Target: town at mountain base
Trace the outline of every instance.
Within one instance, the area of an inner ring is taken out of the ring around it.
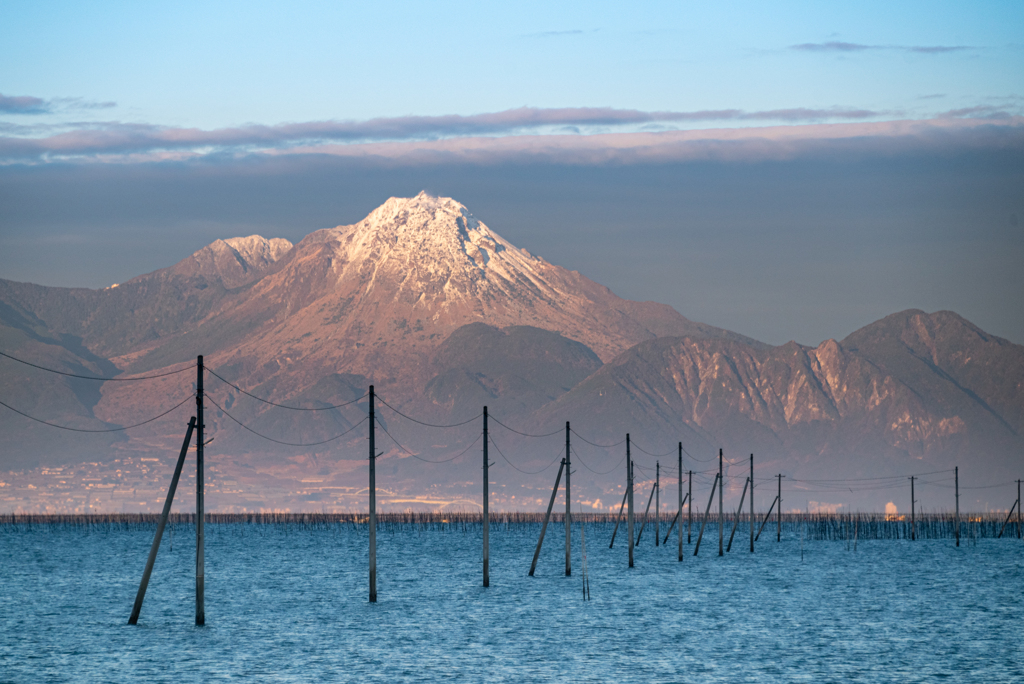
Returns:
[[[543,439],[520,435],[556,432],[569,420],[580,438],[611,445],[630,433],[644,468],[656,459],[674,469],[680,440],[687,455],[684,470],[708,470],[719,447],[734,459],[756,453],[761,477],[783,471],[809,479],[844,476],[876,477],[959,467],[981,478],[1020,477],[1024,439],[1024,347],[988,334],[953,312],[901,311],[815,349],[792,342],[776,347],[686,318],[664,304],[623,300],[604,287],[510,244],[453,199],[420,196],[390,199],[358,224],[316,231],[297,243],[257,236],[219,240],[175,265],[102,290],[54,288],[0,280],[0,350],[22,360],[71,373],[101,376],[157,375],[193,364],[200,353],[216,375],[206,380],[214,505],[233,510],[269,508],[355,510],[364,506],[366,425],[354,428],[366,414],[365,387],[372,383],[387,405],[378,405],[383,501],[394,507],[475,506],[479,499],[480,420],[449,430],[411,422],[394,410],[430,424],[462,423],[489,407],[497,469],[505,467],[495,506],[534,509],[554,471],[530,476],[564,449],[564,433]],[[114,503],[132,477],[140,478],[121,506],[126,510],[155,509],[166,463],[175,455],[192,403],[158,420],[123,433],[73,433],[54,429],[3,408],[0,509],[101,506],[104,499],[76,479],[102,482]],[[140,382],[96,382],[55,375],[0,357],[0,394],[6,404],[42,420],[86,430],[116,428],[150,419],[194,393],[195,370]],[[603,450],[577,439],[572,454],[594,472],[573,480],[581,501],[604,508],[621,496],[622,472],[606,472],[622,459],[624,446]],[[354,401],[338,411],[289,411],[258,401],[219,379],[267,401],[309,409]],[[279,442],[316,443],[353,430],[341,438],[315,447],[292,447],[263,439],[239,424]],[[116,462],[125,466],[101,477],[80,477]],[[151,466],[130,477],[145,457]]]

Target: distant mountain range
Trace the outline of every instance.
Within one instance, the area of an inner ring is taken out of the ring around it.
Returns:
[[[199,353],[222,378],[265,400],[310,408],[357,399],[371,382],[390,406],[428,423],[458,422],[478,414],[485,403],[497,419],[524,432],[550,432],[567,421],[595,442],[617,442],[627,430],[647,451],[670,452],[679,440],[694,457],[709,458],[721,446],[733,457],[756,452],[773,468],[810,473],[883,474],[945,468],[957,463],[1002,476],[1017,472],[1024,449],[1024,347],[986,333],[953,312],[902,311],[860,329],[842,341],[829,340],[814,348],[791,342],[777,348],[733,332],[688,320],[667,305],[624,300],[580,274],[554,265],[507,242],[455,200],[422,195],[409,199],[392,198],[358,224],[316,231],[297,243],[254,236],[215,241],[178,264],[102,290],[54,288],[0,280],[0,350],[33,363],[70,372],[107,376],[158,373],[192,364]],[[195,378],[188,372],[142,383],[69,380],[0,357],[0,399],[38,418],[87,430],[143,421],[188,396]],[[0,408],[4,443],[0,471],[173,449],[187,414],[184,410],[131,432],[74,438]],[[310,442],[336,435],[365,416],[365,400],[342,412],[289,412],[260,403],[211,377],[210,396],[237,419],[283,441]],[[307,458],[322,472],[324,454],[341,445],[296,450],[258,439],[215,410],[207,422],[223,453],[261,463]],[[410,451],[436,459],[456,446],[444,431],[418,426],[385,411],[380,412],[405,451],[384,439],[377,442],[396,459]],[[507,444],[540,464],[551,455],[533,455],[528,438],[507,432]],[[425,483],[427,470],[409,467],[404,486],[408,492]],[[361,456],[362,432],[353,432],[349,459]]]

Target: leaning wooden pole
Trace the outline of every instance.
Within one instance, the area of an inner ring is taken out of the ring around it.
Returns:
[[[369,432],[368,436],[369,442],[369,517],[368,521],[369,531],[369,602],[377,602],[376,547],[376,509],[375,466],[376,453],[375,448],[375,400],[374,385],[369,385]]]
[[[916,540],[915,509],[915,503],[914,486],[915,476],[910,476],[911,490],[911,539],[912,541]]]
[[[711,506],[715,496],[715,491],[718,484],[718,474],[716,476],[711,489],[711,493],[701,524],[697,541],[695,545],[694,556],[697,556],[702,539],[703,533],[710,511]]]
[[[958,465],[955,469],[955,528],[956,546],[960,547],[960,513],[959,506]]]
[[[784,475],[780,474],[778,476],[778,494],[776,500],[778,505],[777,516],[777,542],[781,542],[781,522],[782,510],[781,505],[782,501],[781,496],[781,479]]]
[[[683,498],[682,489],[682,445],[679,441],[678,446],[678,501],[677,518],[679,523],[678,534],[678,561],[683,562],[682,519]]]
[[[750,519],[750,552],[754,553],[754,528],[755,524],[754,519],[754,455],[750,454],[750,501],[749,505]]]
[[[672,529],[674,528],[680,517],[680,513],[677,513],[672,520],[668,529],[665,537],[662,542],[663,545],[667,545],[667,540],[671,534]],[[680,522],[680,535],[682,526]],[[686,500],[686,497],[684,497],[684,504]]]
[[[688,491],[687,498],[690,500],[687,508],[687,544],[692,543],[691,531],[692,527],[692,508],[693,504],[692,491],[692,480],[693,470],[688,471]]]
[[[571,449],[570,438],[570,422],[566,420],[565,437],[565,457],[566,461],[565,476],[566,481],[565,494],[565,504],[566,508],[565,519],[565,576],[571,576],[571,492],[570,487],[571,465],[571,460],[570,453]]]
[[[196,418],[191,416],[187,430],[172,477],[163,509],[156,531],[128,624],[133,625],[137,624],[150,578],[153,569],[176,489],[191,440],[196,423]]]
[[[204,525],[205,520],[204,483],[204,368],[203,355],[198,355],[197,360],[197,385],[196,400],[197,406],[196,425],[197,464],[196,495],[197,499],[196,508],[196,551],[195,598],[196,602],[195,625],[200,626],[205,625],[205,563],[204,544],[205,540]]]
[[[644,514],[639,532],[635,544],[639,546],[640,539],[648,521],[651,504],[654,499],[657,488],[655,485],[652,489]]]
[[[770,520],[771,514],[775,506],[778,502],[778,498],[775,498],[772,503],[766,515],[761,524],[755,537],[755,541],[757,541],[766,524]]]
[[[1021,481],[1017,479],[1017,539],[1021,539]]]
[[[489,587],[489,465],[488,444],[489,440],[488,431],[488,406],[483,406],[483,450],[482,454],[483,462],[482,470],[483,476],[483,507],[482,552],[483,574],[483,587]]]
[[[660,538],[660,462],[656,462],[656,472],[655,495],[655,542],[656,548],[659,544]]]
[[[630,437],[627,432],[626,441],[626,457],[628,472],[627,490],[628,496],[627,526],[628,534],[628,567],[634,568],[634,504],[633,487],[634,477],[633,464],[630,453]]]
[[[731,552],[731,547],[738,525],[742,513],[743,505],[745,501],[749,480],[744,483],[744,487],[734,523],[730,536],[726,550],[727,552]]]
[[[1001,538],[1002,535],[1007,525],[1012,518],[1015,509],[1020,501],[1015,501],[1010,510],[1007,517],[999,531],[997,538]]]
[[[566,459],[562,458],[547,510],[543,523],[542,528],[529,573],[529,576],[534,576],[536,566],[539,558],[546,531],[557,494],[558,487],[560,483],[562,473],[566,465]]]
[[[719,489],[719,517],[718,521],[719,541],[719,556],[724,556],[724,502],[723,489],[724,485],[723,468],[723,450],[720,448],[719,459],[719,473],[718,477]]]
[[[613,534],[608,548],[613,548],[614,543],[621,519],[623,511],[629,495],[628,486],[628,469],[627,471],[627,485],[620,508],[617,516],[615,525],[613,529]]]

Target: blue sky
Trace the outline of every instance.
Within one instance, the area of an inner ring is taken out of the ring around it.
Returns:
[[[155,3],[7,2],[0,28],[0,93],[49,99],[80,98],[82,103],[116,103],[115,108],[87,109],[63,106],[51,120],[115,120],[208,129],[242,125],[420,115],[475,114],[516,108],[603,107],[660,111],[856,108],[881,112],[883,118],[924,117],[955,109],[992,105],[1019,112],[1024,61],[1024,5],[1018,2],[694,3],[650,3],[636,7],[618,3],[351,3],[321,2]]]
[[[296,240],[315,229],[358,220],[389,196],[428,191],[453,196],[511,241],[604,283],[623,296],[667,302],[690,317],[774,342],[818,343],[902,308],[953,309],[993,333],[1024,343],[1024,203],[1024,2],[695,3],[335,3],[221,3],[5,2],[0,23],[0,277],[52,285],[100,287],[174,262],[214,239],[257,232]]]

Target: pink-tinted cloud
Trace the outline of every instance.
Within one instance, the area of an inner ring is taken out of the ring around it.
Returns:
[[[869,121],[880,114],[869,110],[793,108],[755,112],[720,110],[694,112],[647,112],[606,108],[520,109],[470,116],[404,117],[355,122],[314,122],[208,130],[119,123],[83,124],[74,129],[39,137],[12,135],[0,136],[0,159],[8,163],[34,163],[69,159],[126,162],[220,156],[322,154],[421,163],[453,159],[476,163],[515,158],[540,158],[571,163],[593,163],[649,159],[732,158],[782,157],[808,150],[824,141],[863,139],[863,144],[882,139],[938,144],[945,138],[958,139],[979,126],[999,124],[1003,133],[1013,136],[1020,130],[1021,117],[983,107],[952,111],[937,119],[912,121]],[[773,121],[790,125],[642,132],[636,130],[654,124],[671,128],[673,123],[713,121],[729,122]],[[792,126],[792,122],[825,121],[830,119],[847,120],[836,123],[807,123]],[[591,127],[591,134],[578,135],[579,127]]]
[[[722,121],[744,121],[807,122],[838,120],[864,120],[877,117],[884,113],[855,108],[794,108],[750,112],[736,109],[683,112],[652,112],[607,108],[561,108],[545,109],[524,107],[505,111],[466,116],[457,115],[380,118],[359,122],[320,121],[269,126],[257,125],[209,130],[114,122],[73,125],[70,130],[39,137],[25,135],[0,137],[0,159],[8,160],[132,153],[204,148],[245,152],[250,148],[282,148],[328,142],[353,143],[439,139],[464,136],[493,135],[511,135],[534,132],[557,132],[561,129],[598,128]]]

